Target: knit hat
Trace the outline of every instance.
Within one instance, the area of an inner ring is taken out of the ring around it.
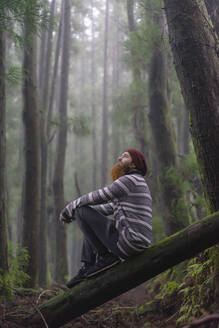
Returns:
[[[138,151],[137,149],[131,148],[129,149],[128,149],[125,151],[129,153],[131,157],[133,162],[138,170],[141,171],[141,172],[143,176],[146,175],[147,171],[147,166],[145,158],[142,152]]]

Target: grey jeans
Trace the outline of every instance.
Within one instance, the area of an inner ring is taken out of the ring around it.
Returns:
[[[75,210],[75,217],[78,224],[84,236],[81,258],[81,261],[92,264],[95,262],[97,255],[104,255],[109,252],[113,253],[113,254],[123,258],[124,256],[119,249],[117,245],[119,234],[115,226],[115,220],[110,219],[98,212],[94,209],[88,206],[84,206]]]

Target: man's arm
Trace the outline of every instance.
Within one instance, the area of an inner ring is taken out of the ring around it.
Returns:
[[[91,207],[98,211],[100,213],[107,216],[110,215],[112,215],[114,212],[113,203],[111,202],[109,203],[98,205],[91,205]]]
[[[117,198],[121,198],[122,196],[127,195],[130,191],[131,193],[131,187],[133,183],[129,177],[128,175],[125,175],[116,180],[111,184],[101,189],[88,193],[69,203],[61,213],[60,218],[61,221],[67,222],[72,220],[74,216],[74,210],[78,207],[80,207],[88,205],[92,205],[105,204]],[[68,217],[67,221],[66,217]]]

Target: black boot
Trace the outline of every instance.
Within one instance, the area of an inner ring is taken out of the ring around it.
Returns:
[[[83,266],[82,266],[77,274],[77,275],[67,282],[66,286],[69,288],[72,288],[74,286],[87,278],[87,273],[90,268],[91,268],[91,264],[86,263],[85,262]]]
[[[121,262],[120,258],[111,253],[108,253],[102,256],[98,256],[97,262],[87,270],[86,275],[87,278],[92,277],[112,267],[117,264]]]

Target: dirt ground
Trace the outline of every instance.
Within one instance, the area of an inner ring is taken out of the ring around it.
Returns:
[[[110,301],[95,309],[91,310],[87,313],[77,318],[71,322],[63,326],[63,328],[145,328],[165,328],[182,327],[182,325],[176,325],[176,321],[178,316],[177,305],[173,298],[170,303],[167,302],[161,311],[160,308],[160,304],[156,309],[156,305],[146,314],[141,314],[138,308],[146,302],[151,301],[151,297],[148,291],[150,289],[145,285],[143,284],[138,287]],[[9,301],[0,302],[0,328],[24,328],[22,322],[32,309],[36,310],[39,304],[58,294],[57,288],[51,288],[49,289],[40,291],[34,295],[16,295],[13,300]],[[218,328],[215,322],[205,325],[198,325],[198,327],[207,327]],[[47,327],[45,323],[45,328]]]

